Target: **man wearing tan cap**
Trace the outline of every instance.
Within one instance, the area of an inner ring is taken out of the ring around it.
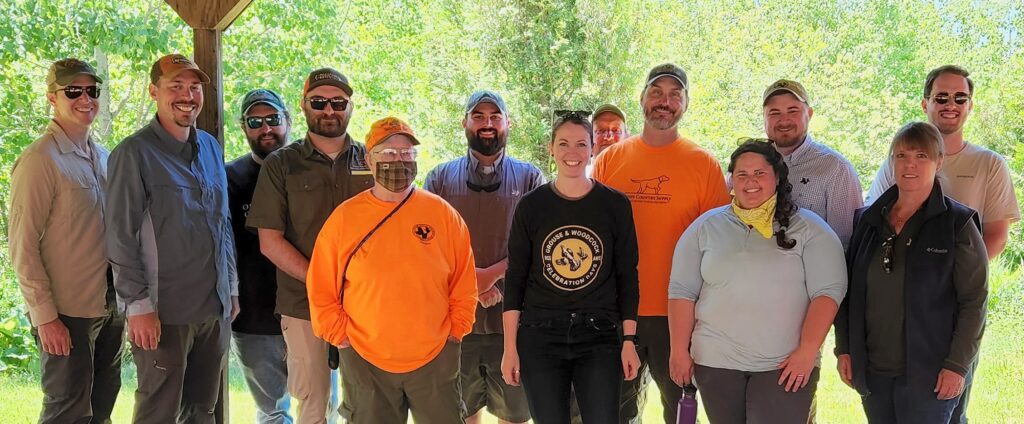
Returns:
[[[220,145],[211,135],[193,126],[203,104],[203,86],[210,79],[190,60],[178,53],[161,57],[151,68],[149,94],[157,105],[157,114],[149,124],[121,142],[111,153],[106,207],[107,249],[119,302],[125,306],[133,358],[139,372],[133,419],[135,423],[212,423],[230,338],[230,322],[239,312],[234,242],[227,197],[224,163]]]
[[[640,296],[636,349],[641,361],[640,376],[648,369],[660,390],[664,423],[675,423],[677,402],[682,395],[682,388],[673,381],[680,361],[674,361],[670,372],[670,354],[676,360],[677,353],[687,350],[688,346],[675,344],[688,339],[677,335],[670,340],[668,286],[675,246],[683,232],[701,213],[730,202],[720,165],[712,155],[692,141],[680,135],[679,124],[689,105],[689,83],[686,73],[678,65],[668,63],[652,67],[639,100],[645,117],[642,133],[613,145],[598,156],[594,170],[594,179],[626,194],[632,205],[640,255],[638,267]],[[619,422],[633,422],[641,413],[637,407],[638,399],[623,396]],[[677,382],[690,383],[689,375]]]
[[[277,268],[277,288],[275,312],[281,316],[281,326],[287,349],[288,390],[298,403],[298,424],[319,424],[337,421],[337,375],[328,365],[328,344],[313,334],[305,279],[317,235],[330,214],[339,204],[373,185],[373,176],[365,161],[366,149],[348,135],[347,128],[354,106],[351,98],[353,91],[347,78],[335,69],[323,68],[310,72],[303,89],[302,109],[309,130],[304,138],[277,150],[266,158],[256,185],[246,226],[258,229],[260,250]]]
[[[595,109],[593,117],[594,157],[612,145],[628,137],[629,135],[625,116],[621,109],[612,104],[604,104]]]
[[[9,230],[9,246],[12,262],[27,308],[34,336],[39,347],[43,403],[38,423],[107,423],[120,388],[121,348],[123,341],[124,319],[116,310],[104,243],[103,209],[108,153],[90,134],[90,126],[96,117],[101,80],[90,65],[77,59],[64,59],[51,64],[47,78],[47,99],[55,114],[42,136],[23,150],[12,170]]]
[[[324,225],[311,258],[307,282],[313,329],[317,336],[340,348],[341,367],[344,371],[342,415],[355,424],[406,423],[410,409],[416,423],[463,423],[464,412],[459,386],[460,341],[471,331],[475,318],[477,291],[474,256],[467,227],[457,211],[438,196],[412,186],[417,172],[416,159],[418,140],[407,124],[395,118],[387,118],[374,122],[366,139],[367,160],[376,177],[374,186],[340,205]]]
[[[808,130],[808,124],[814,112],[809,103],[809,97],[804,87],[797,81],[781,79],[767,87],[762,96],[762,101],[765,133],[782,155],[789,168],[789,180],[793,187],[792,200],[797,206],[810,210],[823,218],[839,237],[845,248],[852,233],[854,212],[863,205],[861,184],[853,165],[839,153],[811,137]]]

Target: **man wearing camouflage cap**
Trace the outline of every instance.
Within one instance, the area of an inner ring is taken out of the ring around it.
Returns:
[[[121,142],[111,153],[106,210],[107,248],[119,302],[125,305],[133,357],[139,373],[133,418],[134,423],[212,423],[230,340],[230,322],[239,312],[235,253],[221,146],[214,137],[194,126],[203,104],[203,85],[210,79],[195,63],[178,53],[161,57],[151,68],[149,93],[157,106],[157,113],[150,123]]]
[[[47,78],[47,100],[55,113],[43,135],[24,150],[14,165],[11,178],[9,246],[13,268],[26,303],[33,334],[39,347],[43,400],[39,423],[107,423],[120,388],[121,348],[123,342],[124,322],[115,305],[104,241],[103,209],[108,153],[89,133],[100,105],[98,101],[101,79],[90,65],[77,59],[64,59],[51,64]]]

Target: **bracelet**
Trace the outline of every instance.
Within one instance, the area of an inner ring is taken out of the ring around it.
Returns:
[[[629,341],[636,345],[637,341],[637,336],[634,334],[631,334],[627,335],[623,335],[622,337],[622,341],[625,342]]]

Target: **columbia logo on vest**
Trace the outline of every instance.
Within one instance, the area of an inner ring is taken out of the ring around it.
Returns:
[[[931,253],[941,254],[945,254],[948,253],[948,249],[940,249],[931,247],[927,247],[929,248],[926,248],[926,252]]]

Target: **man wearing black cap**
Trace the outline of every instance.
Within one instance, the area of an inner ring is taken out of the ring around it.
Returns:
[[[466,421],[471,424],[480,422],[484,406],[503,423],[522,423],[531,419],[523,388],[504,383],[500,368],[503,350],[502,325],[502,301],[504,272],[507,267],[507,241],[513,213],[518,202],[525,194],[544,183],[544,178],[539,169],[530,164],[510,157],[505,150],[510,122],[504,99],[495,92],[483,90],[473,93],[467,101],[462,123],[469,147],[467,155],[439,165],[427,175],[424,188],[444,198],[459,212],[469,229],[476,264],[477,286],[480,306],[476,311],[476,319],[472,333],[463,340],[460,377],[463,398],[470,416]]]
[[[246,94],[241,105],[240,122],[251,151],[226,165],[229,204],[236,246],[241,312],[232,324],[236,353],[245,372],[246,381],[257,407],[257,422],[261,424],[291,424],[293,420],[289,412],[290,398],[287,388],[286,348],[279,320],[274,313],[276,298],[275,266],[261,253],[257,235],[247,229],[245,223],[261,167],[267,156],[286,144],[291,120],[283,101],[277,93],[264,89],[255,89]]]
[[[194,62],[179,54],[164,56],[152,66],[149,93],[157,104],[157,114],[149,124],[121,142],[111,153],[105,221],[108,256],[114,272],[114,284],[120,303],[125,305],[133,357],[139,373],[133,421],[137,423],[212,423],[230,340],[230,322],[239,312],[234,243],[228,207],[224,164],[221,147],[213,136],[193,126],[203,104],[203,84],[210,81]]]
[[[351,99],[353,91],[346,76],[333,69],[323,68],[310,72],[303,90],[302,108],[309,129],[305,138],[282,148],[267,157],[260,172],[246,225],[258,229],[261,252],[277,266],[277,291],[275,312],[281,316],[281,326],[287,349],[288,390],[298,403],[298,424],[334,422],[337,418],[337,375],[328,366],[328,344],[313,333],[306,284],[309,261],[317,236],[326,220],[340,203],[374,185],[373,176],[365,161],[366,147],[350,138],[347,129],[353,106]]]
[[[683,392],[677,383],[690,383],[689,375],[675,382],[670,377],[670,355],[689,347],[674,345],[689,338],[673,337],[670,344],[668,287],[673,255],[678,240],[687,227],[701,214],[713,208],[727,204],[730,200],[721,169],[716,159],[704,149],[679,134],[678,124],[687,109],[689,100],[687,75],[680,67],[669,63],[654,67],[649,73],[640,100],[645,119],[642,133],[609,147],[597,159],[594,170],[595,179],[626,194],[631,199],[640,255],[638,267],[640,290],[639,316],[637,326],[637,352],[641,361],[640,376],[648,369],[660,390],[665,423],[675,423],[677,403]],[[636,399],[623,398],[619,422],[629,422],[639,415]]]
[[[106,258],[102,203],[105,191],[108,152],[89,134],[90,126],[96,117],[101,79],[90,65],[77,59],[64,59],[51,64],[47,78],[47,99],[54,112],[52,120],[41,137],[24,149],[13,168],[11,178],[9,246],[13,268],[26,303],[33,334],[39,347],[43,400],[39,423],[109,423],[112,409],[120,388],[120,352],[123,341],[124,321],[116,309]]]

